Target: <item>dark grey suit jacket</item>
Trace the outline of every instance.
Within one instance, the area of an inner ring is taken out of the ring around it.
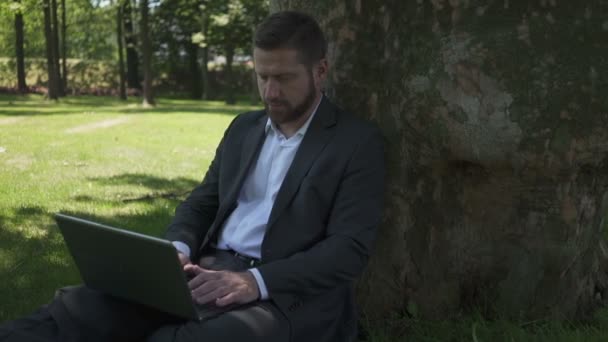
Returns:
[[[263,277],[271,298],[290,321],[292,342],[348,341],[353,339],[356,332],[356,315],[354,301],[353,281],[361,272],[366,264],[381,216],[383,192],[384,166],[383,143],[380,133],[375,127],[340,110],[327,99],[323,98],[280,189],[271,212],[261,250],[262,264],[257,267]],[[256,160],[265,137],[265,126],[268,117],[263,110],[241,114],[236,117],[226,131],[204,180],[176,210],[176,214],[166,233],[167,239],[183,241],[199,256],[210,242],[217,241],[218,234],[225,220],[235,208],[239,192],[250,167]]]

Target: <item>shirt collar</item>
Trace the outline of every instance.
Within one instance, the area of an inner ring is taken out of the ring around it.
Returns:
[[[307,131],[314,116],[315,116],[319,106],[323,98],[323,96],[322,95],[320,99],[317,103],[314,110],[306,121],[298,130],[294,135],[294,136],[301,135],[299,136],[304,136]],[[268,134],[269,130],[272,130],[276,134],[282,134],[278,128],[275,123],[273,123],[268,117],[265,128],[265,133]]]

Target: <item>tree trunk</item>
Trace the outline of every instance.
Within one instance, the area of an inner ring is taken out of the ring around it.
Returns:
[[[225,102],[230,105],[236,103],[234,80],[233,69],[233,62],[235,51],[234,47],[228,45],[225,50],[226,58],[226,63],[224,71],[225,73],[225,81],[226,79],[225,87],[226,95],[225,93],[226,98]]]
[[[47,68],[48,78],[48,91],[47,95],[49,99],[56,100],[58,97],[58,88],[56,76],[54,58],[53,43],[51,23],[51,9],[50,0],[43,0],[44,22],[45,39],[46,47]]]
[[[128,88],[135,89],[141,89],[141,86],[139,76],[139,65],[137,47],[137,41],[135,31],[134,33],[133,18],[131,0],[123,1],[123,13],[125,34],[127,67],[127,82]]]
[[[62,16],[61,33],[62,51],[61,56],[62,54],[62,79],[63,77],[62,87],[65,94],[68,90],[68,80],[67,57],[67,25],[65,0],[61,0],[61,8]]]
[[[209,70],[208,66],[209,60],[209,50],[206,45],[202,50],[202,66],[201,70],[202,88],[202,97],[201,95],[202,100],[209,100],[210,98],[209,77]]]
[[[144,72],[143,93],[143,107],[154,106],[154,99],[152,89],[151,48],[148,23],[149,15],[148,0],[140,0],[140,8],[141,12],[140,25],[141,37],[140,35],[142,50],[142,59]]]
[[[607,302],[607,250],[604,224],[608,206],[608,109],[606,73],[608,69],[605,1],[422,1],[271,0],[271,9],[299,9],[317,16],[330,40],[329,57],[333,70],[328,81],[328,94],[343,106],[377,123],[386,136],[389,173],[385,214],[377,248],[357,289],[364,312],[374,317],[386,315],[391,310],[407,310],[410,314],[428,318],[443,318],[474,308],[483,312],[521,318],[579,318]]]
[[[250,103],[253,105],[258,104],[260,101],[260,96],[258,87],[257,82],[257,75],[254,68],[253,67],[250,73],[251,74],[251,78]],[[255,34],[255,32],[256,26],[252,27],[252,38]]]
[[[15,25],[16,43],[15,50],[16,48],[17,71],[18,88],[18,92],[23,94],[27,92],[27,88],[25,72],[24,53],[24,27],[22,11],[23,10],[19,10],[15,15]]]
[[[198,45],[191,43],[187,44],[189,62],[190,74],[189,72],[191,85],[190,88],[190,94],[192,99],[200,99],[201,93],[201,80],[199,76],[201,74],[199,70],[198,53]]]
[[[209,71],[208,67],[209,57],[209,51],[207,42],[205,40],[204,45],[201,49],[202,59],[201,79],[202,83],[202,94],[201,98],[204,100],[208,100],[210,91],[209,86]],[[206,6],[206,1],[203,1],[201,5],[203,11],[201,17],[201,26],[203,35],[207,40],[209,28],[209,14],[208,10]]]
[[[119,97],[122,101],[127,99],[126,86],[125,88],[126,78],[125,71],[124,54],[123,39],[124,41],[123,30],[123,22],[124,24],[123,15],[123,6],[119,3],[117,6],[117,44],[119,61]]]
[[[63,84],[60,67],[59,33],[59,24],[57,12],[58,12],[57,0],[51,0],[51,24],[52,28],[51,35],[52,33],[53,54],[53,58],[55,77],[57,81],[57,86],[58,96],[64,96]]]

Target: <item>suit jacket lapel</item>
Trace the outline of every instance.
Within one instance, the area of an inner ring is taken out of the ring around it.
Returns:
[[[256,124],[249,132],[243,141],[243,146],[241,152],[240,164],[238,166],[238,173],[234,182],[233,183],[231,188],[227,194],[225,203],[232,205],[235,203],[239,194],[245,179],[251,167],[252,162],[257,159],[258,156],[265,138],[265,128],[268,117],[264,115],[258,119]]]
[[[269,218],[267,228],[267,233],[280,215],[282,211],[286,208],[297,191],[303,178],[308,172],[314,161],[326,145],[333,134],[332,126],[336,123],[334,108],[324,96],[294,158],[278,193]]]
[[[218,231],[223,224],[228,215],[236,208],[236,202],[241,188],[253,161],[257,159],[265,138],[265,127],[268,117],[263,114],[257,121],[253,128],[247,134],[243,141],[239,165],[235,165],[239,170],[237,175],[229,190],[226,194],[226,200],[222,201],[218,210],[218,213],[213,226],[207,234],[200,248],[202,250]]]

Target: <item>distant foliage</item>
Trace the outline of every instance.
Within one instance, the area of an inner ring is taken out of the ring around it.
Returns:
[[[229,56],[237,61],[237,56],[250,55],[252,36],[255,26],[268,12],[268,0],[156,0],[150,2],[150,37],[152,44],[154,88],[187,91],[199,87],[203,64],[202,49],[208,48],[210,62],[216,55]],[[116,17],[119,0],[96,1],[88,0],[66,0],[68,76],[68,88],[76,89],[118,87],[118,59]],[[23,13],[27,83],[31,86],[46,86],[45,47],[42,2],[38,0],[0,0],[0,87],[16,87],[16,62],[14,17],[17,12]],[[223,69],[210,69],[208,91],[212,98],[228,92],[247,94],[252,91],[251,73],[247,71],[247,66],[234,62],[234,69],[225,72],[233,76],[225,77]],[[139,13],[134,9],[131,19],[135,29],[135,35],[139,34]],[[136,49],[140,50],[139,39],[136,35]],[[140,80],[142,71],[138,70]]]

